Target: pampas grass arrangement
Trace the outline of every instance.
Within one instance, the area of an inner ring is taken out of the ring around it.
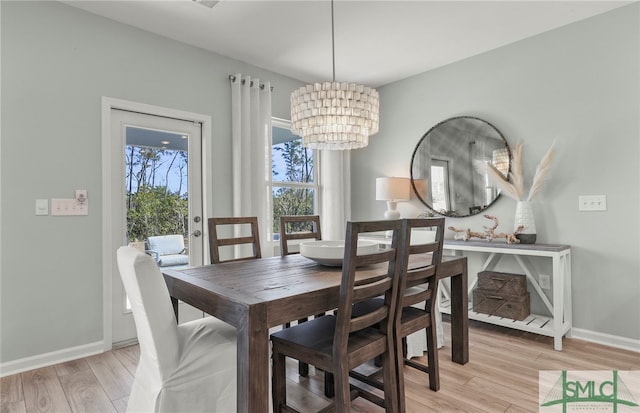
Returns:
[[[541,190],[543,184],[547,178],[549,173],[554,155],[554,142],[543,157],[538,165],[530,188],[527,197],[524,199],[524,180],[522,170],[522,143],[515,146],[512,157],[511,170],[509,174],[510,181],[506,179],[502,173],[491,164],[478,160],[474,161],[474,166],[479,173],[488,175],[489,179],[500,189],[502,193],[517,201],[531,201],[536,194]]]

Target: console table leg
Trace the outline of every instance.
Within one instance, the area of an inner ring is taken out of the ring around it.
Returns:
[[[564,293],[565,289],[564,280],[564,274],[561,274],[560,261],[560,257],[553,257],[552,261],[553,271],[553,317],[554,339],[554,349],[558,351],[562,351],[562,347],[564,308]]]

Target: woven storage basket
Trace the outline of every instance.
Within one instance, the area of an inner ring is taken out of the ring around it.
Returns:
[[[492,290],[486,290],[478,288],[474,288],[473,293],[473,310],[479,313],[521,321],[530,315],[530,297],[528,292],[522,295],[507,295],[496,292]]]
[[[522,274],[517,274],[489,271],[483,271],[478,273],[478,278],[477,287],[483,290],[492,291],[497,294],[519,296],[527,293],[527,285],[526,276]]]

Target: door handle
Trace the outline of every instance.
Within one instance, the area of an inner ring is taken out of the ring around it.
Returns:
[[[195,230],[192,235],[196,237],[200,237],[202,234],[203,233],[199,230]]]

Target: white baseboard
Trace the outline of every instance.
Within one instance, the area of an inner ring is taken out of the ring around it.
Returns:
[[[7,376],[31,370],[86,357],[104,352],[104,343],[101,341],[64,349],[52,352],[24,358],[4,363],[0,363],[0,377]]]
[[[571,330],[571,337],[573,338],[622,349],[636,352],[640,352],[640,340],[606,334],[583,329],[573,328]]]

